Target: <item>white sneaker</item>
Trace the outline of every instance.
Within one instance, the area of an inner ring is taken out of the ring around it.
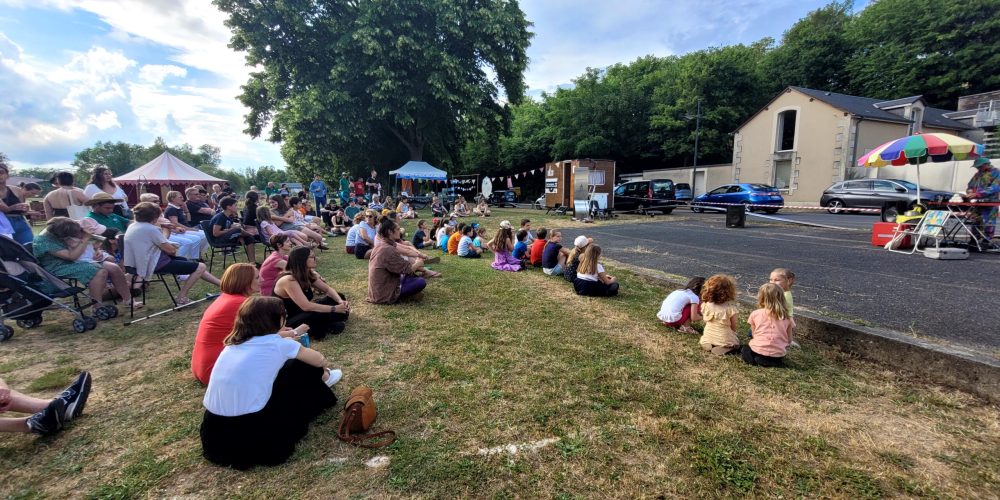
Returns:
[[[189,279],[189,275],[178,275],[177,277],[178,281],[185,281]]]
[[[790,346],[794,348],[801,348],[801,346],[798,342],[793,340],[792,342],[791,340]]]
[[[333,386],[341,380],[343,375],[341,369],[330,369],[329,372],[329,377],[325,382],[329,388]]]

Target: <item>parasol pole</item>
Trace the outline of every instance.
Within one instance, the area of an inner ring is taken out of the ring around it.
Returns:
[[[916,204],[921,207],[921,213],[923,212],[923,208],[921,194],[921,189],[920,168],[919,170],[921,157],[918,157],[916,165],[917,177],[917,197]]]

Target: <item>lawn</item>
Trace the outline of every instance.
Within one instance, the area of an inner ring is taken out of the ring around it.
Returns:
[[[198,434],[203,389],[189,372],[191,345],[203,306],[125,327],[116,318],[85,334],[70,334],[66,319],[51,313],[42,326],[0,345],[0,371],[11,386],[45,397],[65,386],[79,368],[94,372],[94,390],[85,415],[58,436],[5,435],[0,440],[0,495],[13,498],[58,497],[130,498],[190,495],[212,497],[352,497],[356,496],[507,497],[651,496],[716,497],[765,496],[867,498],[890,496],[995,497],[1000,488],[1000,414],[997,407],[957,391],[932,386],[852,358],[804,338],[802,349],[791,351],[788,369],[766,370],[701,352],[696,339],[662,327],[654,316],[668,290],[619,268],[610,271],[622,280],[622,296],[612,299],[577,298],[568,282],[533,271],[506,274],[492,270],[486,261],[446,257],[433,268],[445,274],[431,282],[420,300],[395,306],[366,305],[366,264],[339,251],[344,240],[337,239],[333,251],[320,254],[320,271],[355,304],[346,332],[314,345],[346,373],[336,392],[342,398],[356,385],[372,386],[381,411],[375,430],[394,428],[400,440],[381,450],[355,449],[336,440],[337,413],[321,416],[287,465],[242,473],[212,466],[201,458]],[[531,210],[500,210],[486,225],[529,217],[534,226],[576,224]]]

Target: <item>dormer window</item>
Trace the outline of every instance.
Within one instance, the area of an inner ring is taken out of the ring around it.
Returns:
[[[795,149],[795,137],[797,114],[797,110],[788,110],[782,112],[777,115],[777,130],[776,151],[789,151]]]
[[[924,109],[920,107],[913,107],[911,114],[912,121],[911,128],[911,134],[917,134],[922,132],[922,121]]]

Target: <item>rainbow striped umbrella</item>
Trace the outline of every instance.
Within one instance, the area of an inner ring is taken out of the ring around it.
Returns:
[[[900,166],[910,164],[917,166],[918,201],[920,196],[920,182],[919,167],[921,163],[969,160],[984,155],[984,146],[954,135],[941,133],[926,133],[913,135],[890,141],[872,150],[857,161],[857,166],[866,167]]]

